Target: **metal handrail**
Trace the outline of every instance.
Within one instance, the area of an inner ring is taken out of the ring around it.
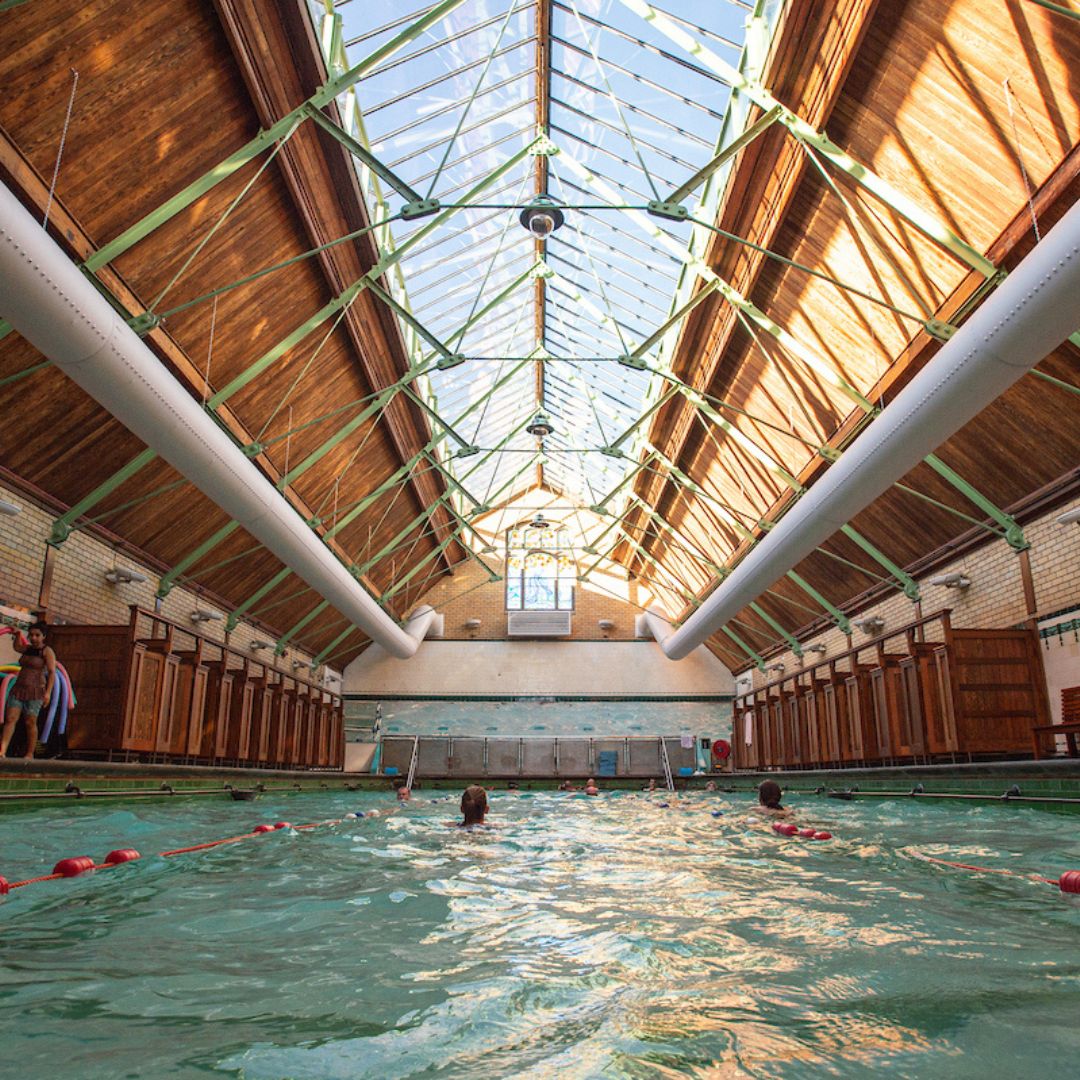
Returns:
[[[414,736],[413,741],[413,746],[408,775],[406,783],[406,788],[410,790],[412,789],[418,762],[419,736]]]
[[[661,757],[667,789],[671,792],[675,790],[665,738],[662,735],[659,739],[661,753]]]

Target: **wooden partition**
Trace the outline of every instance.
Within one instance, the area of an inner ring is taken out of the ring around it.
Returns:
[[[777,679],[735,700],[734,756],[736,769],[784,769],[845,767],[965,759],[981,756],[1027,756],[1031,749],[1033,726],[1048,723],[1041,655],[1033,630],[955,630],[946,609],[853,647],[838,656]],[[745,742],[745,715],[751,712],[751,744]]]
[[[200,635],[197,631],[144,609],[134,608],[127,626],[57,626],[50,629],[50,642],[71,676],[79,702],[68,720],[68,749],[75,756],[290,768],[342,768],[344,759],[343,711],[340,697],[311,682]]]

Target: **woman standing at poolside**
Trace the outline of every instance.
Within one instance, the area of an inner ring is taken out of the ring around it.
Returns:
[[[0,757],[5,757],[17,723],[21,716],[25,716],[26,744],[25,760],[32,760],[37,741],[38,720],[41,710],[49,704],[56,680],[56,657],[52,649],[45,644],[48,627],[44,622],[36,622],[29,628],[29,642],[20,637],[13,641],[13,647],[20,655],[20,671],[9,694],[0,744]]]

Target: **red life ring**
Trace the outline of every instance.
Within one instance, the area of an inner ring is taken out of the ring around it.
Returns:
[[[729,758],[731,751],[731,746],[726,740],[718,739],[712,743],[712,756],[714,761],[721,762],[725,761]]]

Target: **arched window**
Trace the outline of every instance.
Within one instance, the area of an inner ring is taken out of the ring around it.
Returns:
[[[574,591],[576,580],[576,565],[568,530],[564,527],[539,520],[535,520],[508,529],[506,535],[506,606],[508,610],[553,610],[572,611],[574,607]]]

